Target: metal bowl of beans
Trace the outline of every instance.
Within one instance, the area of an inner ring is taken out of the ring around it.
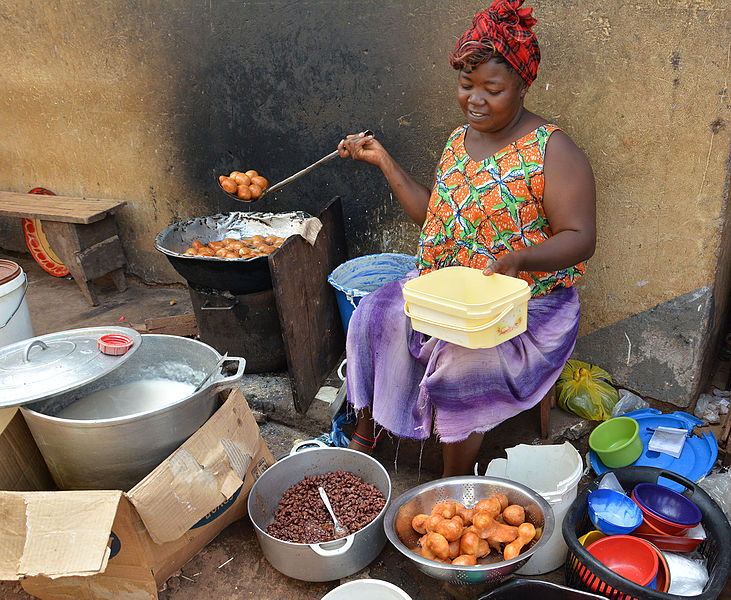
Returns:
[[[406,492],[394,500],[387,509],[384,519],[384,527],[388,539],[398,551],[414,563],[419,570],[434,578],[456,584],[474,584],[497,583],[521,567],[548,542],[553,531],[555,522],[552,507],[538,493],[519,483],[501,478],[485,476],[457,476],[438,480],[420,485]],[[474,566],[461,566],[437,562],[425,558],[416,552],[420,535],[411,526],[413,517],[421,513],[429,514],[433,507],[443,502],[460,502],[470,509],[480,500],[498,493],[506,494],[509,503],[524,506],[526,519],[542,532],[539,540],[524,548],[518,556],[510,560],[502,560],[502,555],[493,551]]]
[[[383,520],[391,495],[391,483],[389,475],[376,459],[359,452],[342,448],[317,447],[313,449],[301,449],[280,460],[266,470],[253,485],[248,498],[248,512],[264,556],[273,567],[287,576],[304,581],[329,581],[343,578],[364,568],[379,555],[386,543]],[[309,540],[313,530],[320,532],[326,528],[320,519],[329,520],[323,503],[316,495],[316,487],[324,486],[338,520],[349,528],[346,537],[325,536],[326,541],[293,542],[281,538]]]

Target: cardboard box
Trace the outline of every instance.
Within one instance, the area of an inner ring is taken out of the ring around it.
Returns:
[[[20,412],[0,414],[0,580],[19,580],[28,593],[44,600],[95,600],[101,598],[120,600],[157,600],[157,588],[194,556],[228,525],[246,514],[248,493],[255,481],[274,460],[261,435],[241,390],[236,387],[208,422],[131,490],[49,491],[52,482]]]

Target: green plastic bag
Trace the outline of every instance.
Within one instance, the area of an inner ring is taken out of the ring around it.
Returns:
[[[618,400],[618,393],[608,372],[598,366],[575,360],[568,360],[556,384],[557,402],[562,409],[589,420],[602,421],[609,419],[613,409]]]

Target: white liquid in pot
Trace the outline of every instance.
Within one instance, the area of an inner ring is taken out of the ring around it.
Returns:
[[[74,402],[59,412],[56,416],[67,419],[80,420],[108,419],[157,410],[173,403],[191,394],[196,387],[191,384],[165,379],[147,379],[100,390]]]

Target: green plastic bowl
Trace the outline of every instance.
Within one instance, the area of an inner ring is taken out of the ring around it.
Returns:
[[[595,451],[602,462],[609,468],[619,468],[627,466],[636,461],[642,453],[643,449],[642,441],[639,436],[639,426],[636,420],[629,417],[620,416],[612,418],[598,425],[590,434],[589,443],[590,448]]]

